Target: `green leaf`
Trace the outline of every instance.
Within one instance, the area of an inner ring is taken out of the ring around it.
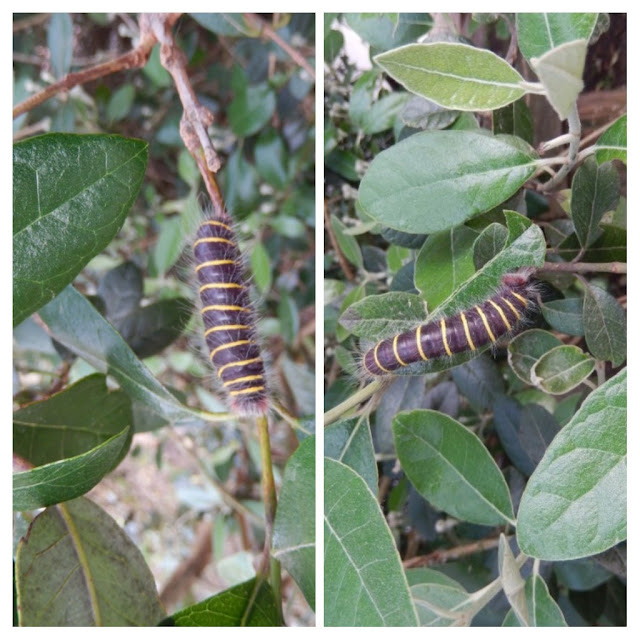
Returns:
[[[541,389],[554,395],[561,395],[573,389],[583,382],[593,372],[595,365],[595,360],[586,354],[578,346],[562,345],[552,349],[540,357],[532,369],[532,382]]]
[[[455,227],[477,214],[491,209],[513,195],[533,173],[536,167],[533,153],[525,153],[502,138],[498,138],[471,131],[427,131],[412,136],[377,155],[360,183],[357,202],[366,215],[385,226],[410,233],[431,233]]]
[[[245,18],[243,14],[223,13],[191,13],[190,15],[200,24],[207,29],[212,32],[219,35],[231,37],[252,36],[257,35],[258,29],[250,24]]]
[[[242,89],[236,92],[233,100],[229,106],[228,113],[229,123],[234,133],[239,137],[247,137],[257,132],[268,123],[272,116],[276,106],[276,97],[274,92],[267,83],[249,86],[243,85]]]
[[[278,507],[274,526],[272,554],[295,580],[312,609],[315,609],[315,451],[316,438],[311,436],[304,439],[288,461],[286,465],[278,502]]]
[[[493,130],[494,135],[505,134],[517,136],[525,140],[528,144],[533,145],[534,141],[533,117],[529,108],[524,99],[519,99],[511,104],[495,111],[492,118]]]
[[[199,413],[183,405],[160,384],[126,344],[120,336],[83,296],[70,286],[54,300],[41,310],[40,316],[48,327],[52,337],[81,357],[97,370],[113,376],[132,400],[137,400],[148,406],[156,413],[173,422],[180,421],[192,422]]]
[[[431,582],[422,582],[411,586],[411,593],[419,618],[421,627],[454,627],[469,626],[473,616],[473,609],[476,604],[468,592],[460,584],[444,584],[435,581]]]
[[[324,580],[325,626],[417,626],[418,622],[395,543],[376,499],[362,478],[346,465],[325,457],[324,485],[325,509],[325,554]]]
[[[363,259],[359,244],[353,236],[346,233],[347,228],[337,216],[331,214],[331,226],[336,238],[337,243],[345,258],[352,264],[358,267],[363,267]]]
[[[344,45],[344,38],[341,32],[333,29],[325,30],[324,47],[324,60],[327,64],[331,64],[338,55]]]
[[[482,268],[485,264],[498,255],[505,245],[508,235],[508,231],[502,224],[494,222],[483,229],[479,236],[475,239],[473,247],[473,263],[476,269]]]
[[[450,110],[418,96],[413,96],[405,103],[401,116],[402,120],[407,126],[422,129],[443,129],[451,125],[459,115],[459,111]]]
[[[410,91],[430,100],[444,107],[464,111],[490,110],[499,108],[511,103],[523,96],[526,92],[520,85],[523,80],[522,76],[504,60],[489,50],[479,49],[465,44],[448,42],[435,42],[423,44],[412,44],[378,55],[374,59],[388,74]]]
[[[349,106],[349,114],[352,122],[366,134],[371,135],[384,131],[393,127],[398,117],[409,98],[407,94],[400,92],[396,92],[385,95],[377,99],[374,98],[378,74],[374,71],[367,71],[355,83],[352,90]]]
[[[626,368],[589,395],[573,418],[554,440],[526,486],[519,509],[517,531],[518,543],[522,551],[528,555],[545,560],[564,560],[593,555],[609,548],[626,538]]]
[[[13,413],[13,452],[36,466],[80,455],[104,443],[132,425],[131,404],[128,396],[121,391],[108,391],[105,376],[95,374],[82,379],[64,390],[42,401],[33,403]]]
[[[378,490],[378,474],[369,422],[366,417],[343,420],[325,428],[324,435],[324,442],[325,456],[338,461],[353,469],[366,483],[372,493],[376,494]]]
[[[455,517],[478,524],[497,525],[513,522],[513,509],[507,485],[499,469],[487,450],[477,436],[463,427],[458,421],[436,411],[424,410],[399,413],[393,421],[394,439],[398,458],[407,476],[419,493],[438,509],[445,511]]]
[[[147,163],[147,143],[113,136],[51,134],[22,141],[14,145],[13,166],[14,171],[13,184],[14,217],[13,222],[13,302],[14,326],[52,299],[73,280],[88,261],[108,245],[120,228],[139,191]]]
[[[251,267],[252,279],[261,295],[267,292],[271,289],[272,281],[271,262],[267,251],[264,245],[260,242],[256,242],[253,247],[249,257]]]
[[[587,346],[592,355],[600,360],[610,361],[615,368],[626,360],[627,342],[627,327],[625,313],[622,307],[616,299],[608,293],[598,287],[587,284],[585,291],[583,314],[584,333]]]
[[[539,57],[562,44],[581,39],[588,41],[590,38],[597,20],[598,13],[516,13],[516,24],[519,48],[523,55],[529,60],[534,57]]]
[[[426,13],[346,13],[344,16],[348,24],[365,42],[370,44],[372,49],[379,51],[387,50],[400,45],[415,41],[429,30],[432,25],[433,21],[430,15]]]
[[[626,164],[627,162],[627,115],[625,114],[613,123],[600,137],[595,145],[595,157],[599,165],[617,158]]]
[[[448,230],[430,234],[417,255],[415,269],[415,285],[419,289],[429,308],[435,308],[450,295],[455,289],[472,276],[475,270],[473,259],[473,245],[477,237],[477,233],[462,225]]]
[[[27,535],[18,545],[16,561],[16,577],[21,626],[153,626],[165,615],[156,590],[154,579],[140,552],[125,533],[110,516],[92,502],[83,497],[48,509],[34,518]]]
[[[295,301],[291,297],[282,292],[277,310],[280,322],[281,334],[287,344],[293,344],[298,335],[300,323],[299,313]]]
[[[539,329],[532,329],[515,336],[508,345],[508,356],[510,365],[516,376],[526,383],[533,384],[532,375],[533,368],[541,357],[552,349],[563,344],[561,340],[549,332]]]
[[[26,511],[61,503],[83,495],[99,483],[105,475],[116,467],[131,443],[132,430],[130,421],[128,426],[124,427],[121,432],[82,454],[63,460],[46,464],[24,472],[13,474],[13,511]]]
[[[584,335],[583,315],[583,299],[578,297],[555,300],[540,305],[540,309],[544,318],[551,327],[559,332],[575,336],[580,336]]]
[[[340,318],[340,324],[349,330],[354,335],[375,340],[414,328],[425,322],[427,315],[427,310],[424,302],[419,296],[402,292],[389,292],[384,294],[367,297],[350,305]]]
[[[161,621],[158,626],[197,627],[271,627],[280,625],[274,594],[270,586],[266,581],[261,581],[258,585],[255,578],[234,586],[212,597],[190,606]]]
[[[577,100],[578,95],[582,90],[584,85],[582,79],[588,44],[586,40],[575,40],[561,45],[545,53],[539,58],[532,58],[530,62],[532,67],[545,89],[546,96],[561,120],[565,120],[569,115]]]
[[[274,129],[270,129],[263,132],[256,142],[254,150],[256,166],[257,171],[265,181],[272,185],[277,189],[283,189],[286,185],[288,181],[287,164],[287,156],[282,139]]]
[[[74,44],[73,25],[70,14],[66,13],[52,13],[47,32],[47,45],[49,49],[51,68],[56,79],[60,79],[70,71]]]
[[[574,223],[576,235],[582,247],[587,247],[593,244],[602,232],[599,225],[605,212],[617,209],[620,193],[620,179],[617,171],[611,163],[598,165],[594,157],[589,157],[580,167],[574,177],[572,184],[571,207],[571,216]]]
[[[112,95],[107,105],[106,112],[106,116],[109,122],[113,123],[122,120],[129,114],[135,98],[135,89],[133,85],[129,84],[125,84],[117,89]]]

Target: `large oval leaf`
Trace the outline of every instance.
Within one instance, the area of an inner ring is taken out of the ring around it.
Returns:
[[[547,560],[563,560],[589,556],[605,550],[626,538],[626,373],[625,369],[591,393],[570,422],[554,439],[527,485],[520,504],[517,527],[518,544],[525,554]]]
[[[52,299],[72,281],[89,260],[107,246],[120,228],[139,191],[147,163],[147,142],[117,136],[51,134],[22,141],[14,145],[13,158],[14,175],[13,180],[14,219],[13,224],[13,254],[14,260],[13,293],[14,326]]]
[[[513,509],[505,479],[487,450],[477,436],[465,428],[457,421],[437,411],[420,410],[398,414],[393,421],[394,440],[398,457],[407,476],[418,491],[436,507],[454,516],[477,524],[500,525],[514,521]]]
[[[272,555],[278,559],[297,583],[311,607],[315,609],[315,449],[316,439],[312,436],[305,439],[287,462],[274,526]]]
[[[520,85],[523,80],[522,76],[504,60],[489,50],[481,49],[461,43],[445,42],[434,42],[421,44],[411,44],[386,52],[375,57],[375,61],[390,75],[410,91],[449,109],[472,111],[497,109],[515,101],[527,92]]]
[[[517,191],[534,172],[536,165],[533,154],[513,145],[505,138],[497,138],[472,131],[426,131],[412,136],[377,155],[360,184],[358,202],[366,216],[391,228],[410,233],[431,233],[451,228],[503,202]]]
[[[154,626],[165,615],[157,594],[154,579],[139,550],[113,519],[95,504],[84,498],[79,499],[46,509],[35,518],[26,537],[19,542],[16,559],[16,584],[21,626]]]
[[[362,479],[349,466],[325,457],[324,477],[325,491],[325,571],[324,586],[325,626],[417,626],[418,622],[395,543],[375,497]]]

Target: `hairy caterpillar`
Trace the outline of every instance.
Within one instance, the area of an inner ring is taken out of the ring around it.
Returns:
[[[530,283],[531,269],[516,273],[508,274],[503,277],[501,286],[497,293],[478,305],[452,316],[433,321],[379,342],[365,353],[363,363],[367,373],[374,376],[384,376],[416,362],[445,357],[464,352],[475,351],[488,344],[493,344],[501,337],[516,330],[522,326],[527,311],[534,303],[535,286]]]
[[[225,213],[219,216],[209,216],[199,226],[194,243],[195,269],[200,285],[201,312],[205,329],[204,336],[209,352],[209,358],[215,368],[232,408],[241,415],[255,415],[265,413],[267,406],[267,393],[264,366],[256,336],[254,312],[249,297],[249,288],[243,279],[243,260],[233,231],[231,218]]]

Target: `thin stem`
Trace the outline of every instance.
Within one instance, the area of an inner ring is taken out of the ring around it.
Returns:
[[[344,401],[324,414],[324,425],[325,427],[335,421],[352,408],[357,406],[362,402],[369,398],[381,388],[382,384],[381,380],[377,379],[353,394]]]
[[[559,146],[570,143],[573,137],[571,134],[567,133],[559,136],[555,138],[540,144],[539,149],[539,153],[545,153],[550,150]]]
[[[280,566],[278,561],[271,556],[273,531],[277,507],[277,497],[274,479],[267,416],[264,414],[257,417],[256,420],[259,436],[262,473],[262,487],[265,506],[265,542],[263,564],[263,572],[271,575],[271,585],[275,592],[280,589]],[[282,600],[281,593],[276,593],[276,601],[280,619],[282,622]]]
[[[261,18],[257,15],[252,13],[245,13],[245,18],[259,28],[261,33],[274,42],[290,56],[292,60],[305,70],[314,81],[315,79],[315,70],[309,64],[302,54],[295,50],[285,41]]]
[[[559,185],[562,181],[576,165],[580,145],[581,125],[579,114],[576,102],[573,106],[567,119],[569,130],[568,135],[572,136],[569,145],[568,156],[564,165],[553,178],[544,184],[540,185],[540,189],[545,192],[551,191]]]
[[[561,263],[545,262],[539,272],[544,272],[551,273],[558,272],[581,273],[597,272],[608,273],[627,273],[627,264],[622,262],[596,263],[575,262],[565,263]]]
[[[312,432],[308,429],[302,426],[302,424],[283,407],[276,401],[272,401],[271,405],[278,415],[284,420],[295,430],[299,431],[307,436],[312,435]]]

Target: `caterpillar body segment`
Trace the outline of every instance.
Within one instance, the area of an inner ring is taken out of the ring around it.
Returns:
[[[229,216],[209,217],[199,225],[194,243],[195,269],[199,284],[199,293],[201,301],[201,312],[205,328],[204,335],[211,361],[234,410],[241,415],[255,415],[264,413],[267,408],[267,389],[264,366],[255,330],[255,316],[249,294],[249,287],[244,278],[244,265]]]
[[[486,300],[455,315],[433,321],[379,342],[365,353],[363,363],[367,374],[374,376],[385,376],[417,362],[449,357],[464,352],[474,352],[487,345],[495,343],[498,339],[521,328],[526,319],[527,312],[534,304],[535,287],[529,283],[530,271],[504,275],[501,287],[497,293]]]

